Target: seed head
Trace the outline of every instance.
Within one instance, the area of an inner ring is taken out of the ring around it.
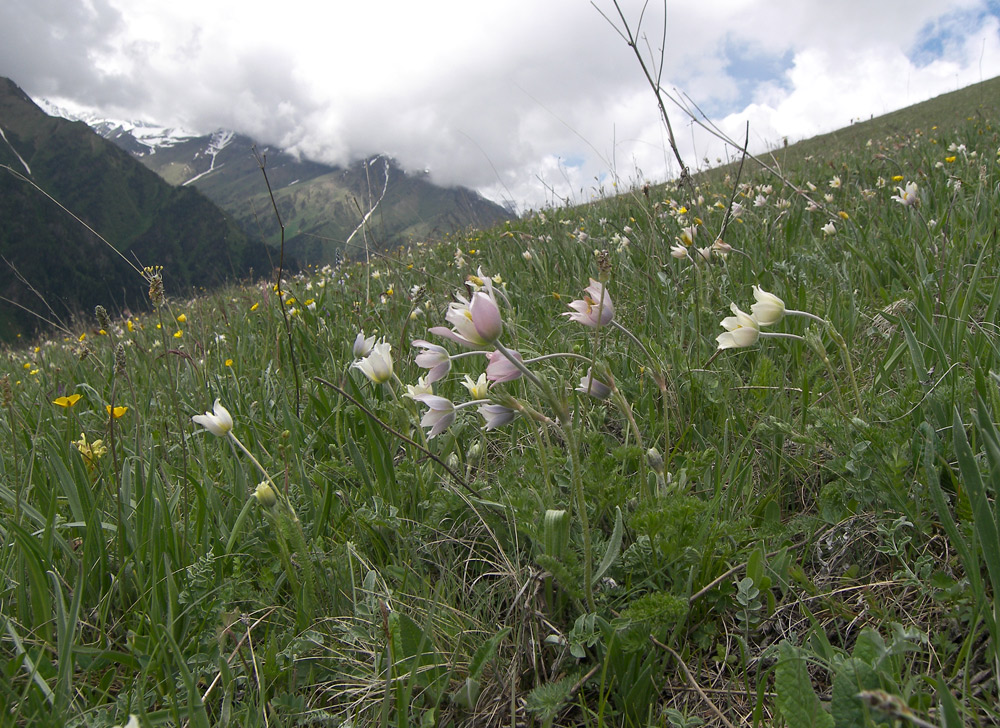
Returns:
[[[114,357],[114,373],[117,375],[124,375],[126,370],[126,362],[125,349],[123,343],[118,343],[115,350]]]
[[[98,324],[101,329],[107,330],[111,328],[111,323],[110,318],[105,308],[101,305],[97,305],[95,308],[95,314]]]

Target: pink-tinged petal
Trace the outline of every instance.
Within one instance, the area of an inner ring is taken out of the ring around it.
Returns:
[[[478,335],[486,342],[496,341],[502,335],[503,325],[502,318],[495,300],[481,291],[473,295],[469,308],[473,324]]]
[[[453,341],[467,348],[478,348],[480,345],[460,336],[450,329],[439,326],[437,327],[428,328],[428,332],[434,335],[443,337]]]
[[[505,425],[512,421],[517,415],[516,411],[498,404],[488,404],[479,406],[478,411],[485,421],[485,430],[489,431]]]
[[[514,380],[522,376],[522,372],[513,364],[499,351],[494,351],[488,355],[488,364],[486,370],[487,380],[500,383]],[[511,351],[511,354],[519,361],[523,361],[522,356],[516,351]]]

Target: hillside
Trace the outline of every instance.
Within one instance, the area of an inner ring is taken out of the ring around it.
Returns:
[[[432,245],[419,242],[372,259],[307,270],[272,287],[236,284],[110,324],[81,361],[74,337],[11,350],[0,361],[0,596],[0,726],[378,727],[493,728],[975,727],[1000,725],[1000,306],[996,211],[1000,204],[1000,79],[783,150],[780,175],[752,163],[699,176],[696,189],[671,182],[573,208],[550,209]]]
[[[100,303],[112,310],[145,307],[145,282],[132,266],[161,265],[166,268],[165,281],[168,292],[183,293],[195,287],[207,287],[270,268],[266,248],[251,239],[213,203],[196,189],[172,187],[84,124],[47,116],[9,79],[0,79],[0,163],[27,177],[113,244],[113,251],[31,185],[0,168],[0,254],[3,258],[0,279],[0,339],[36,330],[42,323],[33,311],[48,319],[67,319]]]
[[[434,185],[427,174],[406,172],[392,160],[379,155],[343,168],[313,162],[261,144],[243,135],[221,130],[206,136],[186,136],[136,124],[90,120],[96,131],[128,152],[173,185],[193,185],[230,214],[251,235],[262,234],[273,247],[279,243],[280,234],[254,148],[266,159],[267,174],[286,227],[286,251],[302,263],[331,263],[341,251],[355,255],[359,249],[344,251],[344,244],[372,203],[380,196],[388,173],[386,194],[368,227],[369,244],[383,250],[419,240],[436,240],[467,227],[486,228],[510,218],[510,212],[467,188]]]

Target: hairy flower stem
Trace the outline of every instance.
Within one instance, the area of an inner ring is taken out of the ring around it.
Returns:
[[[235,434],[230,430],[228,434],[232,442],[249,458],[266,480],[277,497],[280,504],[278,509],[268,509],[268,513],[273,519],[283,564],[289,583],[300,602],[299,624],[303,629],[311,618],[315,592],[315,582],[313,570],[301,522],[288,499],[287,493],[279,489],[269,474]],[[303,578],[303,589],[298,589],[298,580],[294,571],[287,543],[291,539],[295,549],[301,556],[300,566]]]
[[[588,613],[596,613],[596,607],[593,594],[592,576],[593,570],[591,537],[582,474],[578,444],[570,422],[560,419],[560,428],[566,440],[571,459],[573,488],[583,535],[584,579],[584,586]]]
[[[846,342],[840,333],[829,320],[820,317],[807,312],[794,310],[786,310],[784,315],[791,315],[802,316],[821,324],[826,328],[834,342],[838,345],[848,374],[859,414],[862,410],[862,402],[854,371],[852,362]],[[823,354],[825,357],[825,348]]]
[[[577,439],[572,428],[572,420],[566,407],[558,399],[545,382],[532,373],[529,369],[498,341],[494,341],[494,347],[539,388],[558,414],[557,416],[560,429],[566,441],[570,453],[574,495],[577,503],[584,542],[584,569],[585,591],[588,609],[592,613],[596,611],[591,581],[593,568],[591,540]]]
[[[644,442],[634,417],[630,404],[612,380],[610,384],[612,392],[612,396],[617,406],[626,418],[629,424],[630,429],[635,438],[636,444],[641,450],[645,451]],[[645,458],[640,459],[640,470],[641,482],[646,483],[646,469]]]

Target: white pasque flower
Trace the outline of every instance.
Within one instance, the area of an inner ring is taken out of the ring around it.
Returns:
[[[821,228],[822,232],[826,235],[830,236],[836,233],[836,227],[833,221],[829,221],[828,223]]]
[[[406,385],[406,391],[403,396],[415,400],[418,395],[429,394],[433,394],[433,388],[431,382],[428,382],[425,377],[419,377],[417,383],[414,385]]]
[[[226,408],[221,405],[221,401],[217,398],[214,403],[213,412],[207,412],[204,414],[192,416],[192,421],[197,424],[200,425],[214,435],[220,437],[228,435],[232,430],[234,423],[232,417]]]
[[[472,380],[471,376],[466,374],[461,384],[466,387],[473,399],[485,399],[488,395],[488,388],[487,373],[481,373],[476,381]]]
[[[429,370],[426,376],[428,384],[438,381],[446,376],[450,370],[451,364],[451,357],[445,348],[436,344],[421,339],[412,341],[412,346],[424,350],[415,357],[415,362],[418,366]]]
[[[752,346],[760,337],[759,323],[753,316],[742,311],[733,302],[730,309],[734,315],[722,320],[721,326],[727,330],[717,336],[718,349],[741,348]]]
[[[516,417],[517,412],[510,408],[497,404],[485,404],[478,407],[477,412],[484,418],[485,430],[489,431],[505,425],[512,421]]]
[[[448,428],[453,422],[455,418],[455,405],[447,398],[432,394],[418,394],[413,398],[427,406],[428,410],[421,418],[421,427],[429,427],[428,438],[433,438]]]
[[[898,195],[893,195],[891,199],[898,202],[904,206],[915,207],[919,204],[918,187],[916,182],[908,182],[905,187],[897,187]]]
[[[354,362],[351,367],[360,369],[371,382],[378,384],[384,383],[393,376],[393,362],[391,354],[391,344],[387,343],[383,339],[374,345],[370,353],[364,358]]]
[[[758,286],[753,286],[753,292],[756,302],[751,307],[752,315],[761,326],[769,326],[774,324],[781,320],[785,313],[785,304],[782,299],[773,294],[763,290]]]
[[[575,391],[587,394],[597,399],[602,400],[607,399],[612,393],[611,387],[593,376],[592,369],[588,369],[587,375],[581,378],[579,385]]]
[[[357,335],[352,348],[352,352],[355,359],[360,359],[368,356],[371,352],[375,342],[376,337],[374,335],[366,338],[363,329]]]
[[[670,248],[670,253],[672,257],[679,259],[685,259],[689,257],[687,248],[683,245],[679,243],[677,243]]]
[[[573,321],[581,323],[588,327],[595,328],[609,324],[614,316],[614,306],[604,284],[591,278],[588,286],[584,290],[584,298],[572,301],[568,304],[572,311],[560,314],[569,317]]]

